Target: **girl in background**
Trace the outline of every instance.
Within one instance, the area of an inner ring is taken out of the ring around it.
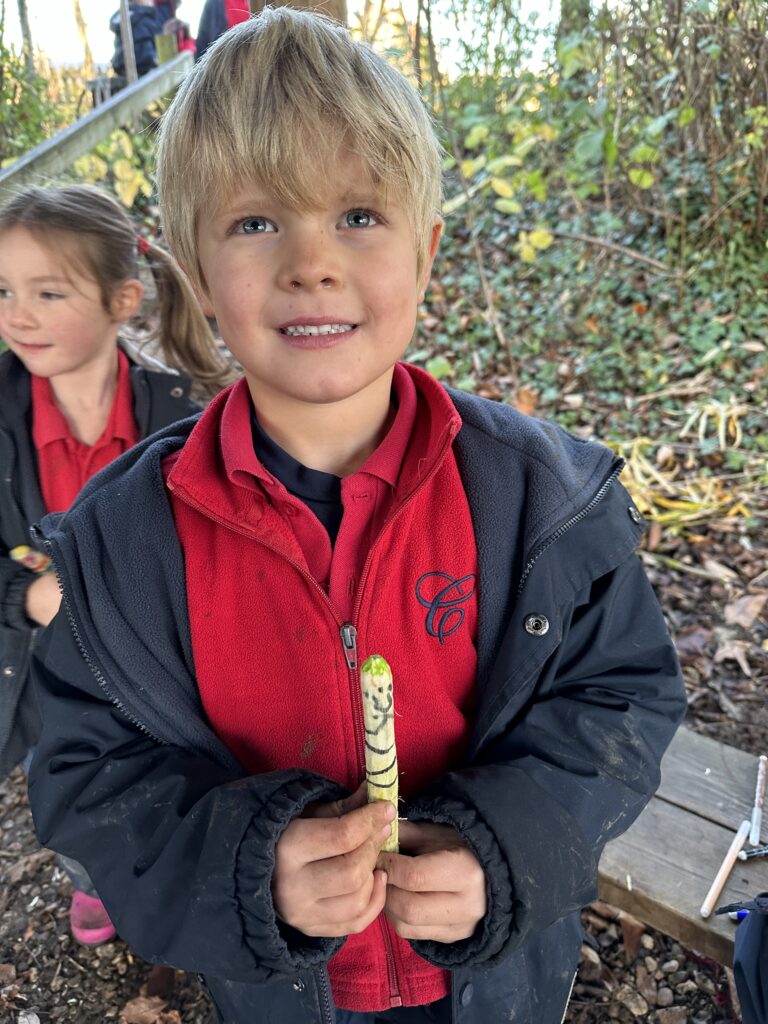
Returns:
[[[76,185],[54,188],[28,188],[0,210],[0,336],[8,348],[0,359],[0,780],[30,753],[39,733],[39,719],[29,680],[29,657],[39,627],[47,625],[59,609],[60,592],[45,554],[33,546],[29,528],[47,512],[66,511],[87,479],[144,437],[199,409],[189,396],[190,378],[213,394],[232,377],[187,281],[168,254],[139,235],[120,203],[95,187]],[[159,324],[157,338],[167,363],[180,373],[139,365],[119,340],[120,329],[137,314],[145,291],[139,276],[139,261],[146,261],[154,280]],[[74,887],[70,915],[72,935],[80,942],[93,946],[114,937],[115,930],[82,867],[61,859]]]

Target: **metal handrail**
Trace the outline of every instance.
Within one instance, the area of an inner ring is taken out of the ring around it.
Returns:
[[[0,198],[31,184],[40,184],[71,166],[74,161],[91,150],[116,129],[132,121],[154,100],[174,90],[193,66],[193,58],[190,52],[184,51],[136,81],[51,138],[46,140],[0,171]]]

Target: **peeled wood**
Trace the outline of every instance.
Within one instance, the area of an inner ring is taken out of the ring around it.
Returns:
[[[363,702],[366,772],[368,802],[379,801],[390,801],[397,809],[398,799],[398,768],[395,739],[394,716],[394,699],[392,673],[386,660],[381,655],[370,655],[362,665],[360,674]],[[381,848],[389,852],[398,852],[398,822],[396,817],[392,824],[392,832]]]

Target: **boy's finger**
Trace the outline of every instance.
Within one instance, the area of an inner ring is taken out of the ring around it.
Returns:
[[[387,871],[390,884],[411,892],[461,892],[480,879],[483,870],[473,855],[466,848],[457,847],[447,850],[442,850],[413,857],[404,856],[400,854],[381,853],[377,861],[377,866]]]
[[[365,930],[378,916],[384,908],[387,886],[386,873],[377,870],[373,875],[370,895],[366,904],[361,910],[358,903],[345,898],[338,900],[320,900],[313,908],[317,916],[316,921],[301,928],[304,933],[311,936],[334,937],[357,934]]]
[[[293,863],[299,865],[324,860],[353,852],[366,842],[382,843],[387,833],[383,832],[396,813],[392,804],[379,802],[356,809],[341,817],[326,818],[296,819],[286,829],[283,838],[290,839],[290,856]]]

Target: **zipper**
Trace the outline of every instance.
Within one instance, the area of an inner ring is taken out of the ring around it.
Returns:
[[[50,557],[62,596],[62,603],[73,635],[81,655],[103,692],[114,706],[138,729],[157,743],[163,746],[168,745],[153,733],[129,711],[119,698],[110,690],[108,683],[100,668],[93,659],[82,638],[63,586],[63,580],[54,557],[53,546],[51,542],[42,536],[37,526],[32,526],[31,533]]]
[[[361,687],[358,672],[357,628],[351,623],[344,623],[339,631],[348,672],[348,678],[353,720],[353,734],[355,749],[357,781],[361,782],[365,777],[365,762],[364,725],[360,727],[363,722],[363,705]]]
[[[403,1005],[402,998],[399,991],[398,984],[398,976],[394,949],[390,934],[388,925],[384,917],[380,916],[381,929],[383,934],[384,941],[387,976],[390,992],[389,996],[390,1008],[399,1007]]]
[[[624,466],[624,461],[620,460],[618,465],[614,469],[589,502],[577,513],[554,531],[535,551],[525,566],[518,588],[517,595],[519,597],[528,578],[536,562],[546,550],[592,511],[602,501],[613,482],[620,474]]]
[[[329,991],[330,987],[329,977],[327,968],[323,968],[319,973],[319,985],[321,1000],[321,1009],[324,1019],[324,1024],[334,1024],[335,1016],[332,1010],[331,1000]]]

